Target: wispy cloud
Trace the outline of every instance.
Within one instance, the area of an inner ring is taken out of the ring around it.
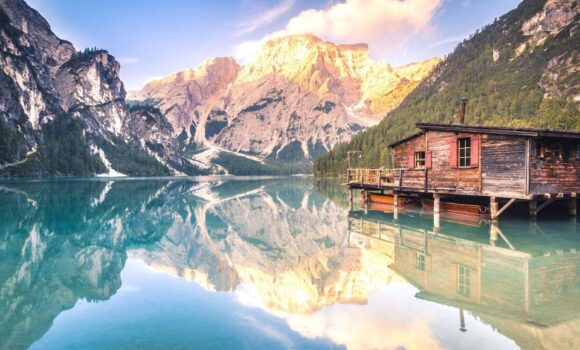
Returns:
[[[120,57],[116,60],[120,63],[126,65],[135,63],[139,62],[139,58],[129,57]]]
[[[458,34],[460,35],[456,35],[448,37],[438,41],[436,41],[430,44],[429,47],[430,48],[438,47],[447,44],[459,42],[468,37],[469,34]]]
[[[248,61],[260,46],[267,40],[271,38],[284,35],[309,33],[327,40],[339,43],[368,43],[373,49],[384,49],[388,47],[402,47],[416,35],[430,30],[431,22],[437,11],[441,6],[444,0],[346,0],[345,2],[333,3],[321,9],[308,9],[301,12],[290,20],[283,30],[278,31],[258,40],[245,41],[234,47],[234,55],[241,61]]]
[[[258,29],[271,23],[290,10],[295,4],[295,0],[282,0],[273,7],[248,20],[239,23],[237,33],[234,35],[239,36],[248,34],[253,32]]]

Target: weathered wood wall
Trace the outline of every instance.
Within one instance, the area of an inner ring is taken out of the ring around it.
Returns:
[[[472,191],[479,191],[479,171],[477,167],[463,168],[452,168],[450,163],[451,151],[451,141],[459,137],[471,137],[471,134],[456,134],[452,132],[442,132],[430,131],[426,133],[394,147],[394,153],[395,157],[394,162],[396,168],[408,168],[408,154],[411,152],[422,151],[431,152],[432,158],[432,168],[427,170],[427,184],[429,189],[442,189]],[[406,172],[409,178],[403,177],[403,184],[416,184],[423,185],[424,180],[416,178],[419,176],[417,172]]]
[[[482,135],[482,192],[488,195],[496,195],[502,193],[509,198],[510,193],[522,194],[526,194],[526,146],[527,140],[522,137],[518,137],[499,135]]]
[[[544,146],[544,157],[537,157],[535,150],[537,143],[533,141],[532,154],[530,164],[530,192],[534,194],[570,192],[580,192],[580,160],[576,159],[575,147],[575,143],[558,141],[542,140]],[[562,157],[556,157],[554,151],[554,144],[562,143]]]
[[[407,169],[411,166],[408,163],[408,153],[411,152],[426,151],[425,134],[421,134],[416,137],[409,140],[394,147],[394,167],[398,169],[403,168]]]

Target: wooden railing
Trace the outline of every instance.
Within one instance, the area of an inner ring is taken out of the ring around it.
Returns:
[[[356,168],[347,170],[347,183],[350,185],[371,186],[375,186],[378,188],[399,188],[403,187],[408,188],[413,188],[425,190],[428,188],[428,171],[425,169],[395,169],[373,168]]]

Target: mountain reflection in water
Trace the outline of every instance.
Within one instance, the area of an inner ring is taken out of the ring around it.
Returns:
[[[558,349],[577,346],[580,329],[578,296],[580,292],[579,267],[580,234],[576,222],[537,222],[507,220],[498,226],[471,226],[443,221],[436,231],[431,218],[417,213],[399,214],[396,221],[390,213],[349,208],[339,184],[304,178],[242,179],[209,178],[205,179],[71,180],[6,182],[0,185],[0,348],[61,348],[69,346],[88,348],[127,347],[140,343],[147,349],[167,346],[205,348],[346,348],[350,349],[431,348],[501,348]],[[81,331],[84,322],[96,325]],[[134,291],[130,298],[123,291]]]

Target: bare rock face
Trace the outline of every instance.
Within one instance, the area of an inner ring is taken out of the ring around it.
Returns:
[[[529,42],[533,45],[543,45],[548,37],[558,33],[565,27],[572,23],[580,13],[580,8],[576,0],[549,0],[545,2],[544,9],[522,24],[522,33],[526,36],[530,37]]]
[[[149,83],[140,91],[131,94],[131,98],[161,100],[160,106],[177,134],[184,131],[199,144],[256,156],[262,159],[285,161],[311,160],[340,142],[348,141],[354,134],[377,122],[388,112],[397,106],[441,60],[435,59],[398,68],[370,59],[367,44],[337,45],[323,41],[311,35],[293,35],[273,39],[264,44],[255,60],[241,67],[231,58],[218,58],[207,61],[194,70],[186,70]]]
[[[101,127],[108,131],[117,134],[121,133],[123,124],[128,114],[128,110],[125,104],[126,93],[123,84],[119,78],[120,64],[107,51],[99,50],[94,52],[77,54],[58,69],[56,76],[56,86],[62,106],[69,113],[78,116],[87,111],[95,117],[88,122],[96,121],[95,129]]]
[[[49,24],[35,11],[21,1],[15,0],[0,0],[0,86],[0,121],[3,125],[2,137],[6,139],[8,134],[12,134],[18,146],[0,154],[0,164],[20,161],[37,149],[37,142],[33,135],[34,131],[39,129],[40,125],[61,111],[53,85],[55,73],[59,66],[71,58],[75,50],[70,43],[59,39],[51,32]]]
[[[549,60],[547,65],[544,70],[539,84],[545,92],[545,97],[561,97],[572,96],[576,102],[580,102],[580,88],[578,85],[580,73],[580,53],[577,51],[568,51]]]
[[[151,81],[140,91],[132,93],[128,98],[135,99],[161,99],[161,109],[166,112],[166,116],[171,123],[176,133],[180,133],[184,129],[189,133],[190,126],[198,124],[198,119],[194,111],[197,107],[205,104],[214,96],[223,94],[238,73],[239,67],[233,58],[224,57],[205,60],[199,67],[172,74],[162,79]]]
[[[119,77],[120,65],[107,51],[94,49],[77,52],[72,44],[57,37],[46,20],[22,0],[0,0],[0,102],[0,175],[5,176],[90,175],[102,170],[103,165],[111,172],[109,158],[115,158],[118,167],[127,159],[123,156],[131,147],[134,154],[147,151],[135,145],[129,145],[128,133],[123,128],[130,114],[125,101],[126,93]],[[163,167],[151,158],[148,168]],[[54,159],[59,159],[58,168],[53,167]],[[138,169],[140,165],[136,164],[130,169]],[[45,130],[50,133],[50,137],[44,136]],[[70,146],[75,150],[66,150]]]

